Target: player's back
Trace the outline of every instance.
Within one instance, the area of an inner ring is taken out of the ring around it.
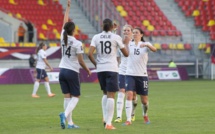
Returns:
[[[118,35],[114,34],[110,32],[106,32],[104,31],[99,34],[95,35],[92,40],[91,45],[92,46],[96,47],[97,57],[97,70],[98,72],[105,71],[110,71],[117,72],[118,70],[117,56],[117,52],[118,48],[123,48],[124,46],[122,42],[122,38]]]
[[[46,57],[46,52],[42,49],[41,48],[38,52],[37,57],[37,61],[36,68],[45,69],[46,65],[44,61],[44,60]]]
[[[81,42],[77,40],[72,36],[68,36],[68,40],[67,47],[65,44],[62,38],[61,43],[61,50],[62,56],[61,61],[59,66],[60,68],[64,68],[69,69],[74,71],[79,72],[80,65],[79,64],[77,56],[78,53],[83,53],[82,44]]]

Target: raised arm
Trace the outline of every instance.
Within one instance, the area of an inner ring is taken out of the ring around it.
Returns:
[[[148,43],[141,44],[140,47],[148,47],[152,52],[156,52],[157,50],[152,44],[147,42]]]
[[[67,3],[66,12],[65,10],[64,18],[63,25],[67,22],[69,21],[69,16],[70,8],[71,0],[68,0]]]

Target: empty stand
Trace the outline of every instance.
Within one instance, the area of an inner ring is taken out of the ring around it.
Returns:
[[[13,13],[13,15],[19,19],[26,19],[31,21],[37,29],[37,36],[39,40],[59,40],[59,38],[60,32],[62,28],[63,18],[63,10],[62,6],[58,1],[48,0],[1,0],[0,3],[0,7],[5,10],[9,12],[10,14]],[[79,30],[75,29],[78,31],[75,31],[76,35],[80,35],[78,39],[84,39],[88,38],[88,36],[84,34]],[[53,29],[57,29],[54,31],[53,33]]]
[[[210,38],[211,40],[215,40],[215,5],[215,1],[213,0],[206,0],[208,1],[202,0],[175,0],[181,8],[184,13],[187,17],[189,17],[193,16],[195,21],[195,26],[200,27],[202,27],[202,31],[209,32],[210,32]]]
[[[135,27],[137,26],[142,28],[145,32],[145,36],[181,36],[181,32],[178,30],[176,28],[167,18],[159,8],[154,1],[155,0],[143,0],[145,1],[139,0],[112,0],[112,1],[116,7],[117,11],[121,14],[122,17],[124,17],[128,24],[129,24]],[[126,12],[126,14],[123,14],[122,16],[122,12]]]

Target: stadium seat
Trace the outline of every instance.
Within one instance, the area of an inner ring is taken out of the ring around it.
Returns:
[[[43,33],[39,33],[39,39],[43,40],[47,40],[47,39]]]
[[[211,47],[206,47],[205,53],[208,54],[212,53],[211,52]]]
[[[49,43],[49,46],[52,47],[57,47],[57,43]]]
[[[13,5],[17,5],[18,3],[15,2],[15,0],[9,0],[9,3]]]
[[[192,48],[191,44],[186,43],[185,45],[184,43],[184,48],[187,50],[191,50]]]
[[[46,24],[42,24],[41,28],[44,30],[48,30],[48,28]]]
[[[38,5],[45,6],[46,5],[43,0],[38,0],[37,4],[38,2]]]
[[[5,41],[3,37],[0,37],[0,43],[4,43]]]
[[[155,43],[154,46],[157,50],[160,50],[161,49],[161,45],[159,43]]]
[[[169,48],[170,47],[166,44],[161,44],[162,51],[163,50],[168,50]]]
[[[62,6],[58,1],[50,0],[0,0],[0,5],[2,9],[2,11],[5,11],[8,15],[13,16],[21,20],[24,18],[28,20],[33,23],[36,29],[37,33],[37,37],[39,40],[43,38],[43,36],[39,36],[41,32],[44,35],[50,35],[46,37],[46,39],[53,40],[59,39],[58,33],[56,37],[56,33],[52,33],[53,29],[56,29],[58,32],[62,30],[63,10]],[[82,34],[79,39],[82,40],[82,37],[86,38],[87,37],[88,39],[88,36],[82,33],[80,29],[77,32],[75,29],[75,31],[77,35]],[[51,37],[51,39],[48,38]]]
[[[177,2],[179,7],[181,7],[182,10],[187,17],[193,16],[195,21],[195,26],[200,27],[202,27],[202,31],[206,32],[211,31],[210,28],[211,26],[215,25],[214,14],[215,16],[215,1],[213,0],[198,0],[200,1],[194,0],[179,0],[174,2]],[[215,38],[213,34],[210,34],[210,39],[213,40]],[[192,15],[188,14],[188,12],[192,12]]]
[[[174,49],[172,50],[176,49],[176,44],[174,44],[170,43],[169,45],[169,49]]]
[[[199,43],[198,49],[201,50],[206,48],[206,44],[205,43],[201,43],[200,45]]]
[[[184,50],[184,44],[180,43],[179,42],[176,46],[178,50]]]
[[[47,24],[54,26],[57,25],[50,19],[48,19],[47,22]]]
[[[128,0],[122,0],[116,1],[118,0],[112,0],[113,4],[115,5],[117,10],[120,14],[120,15],[124,17],[128,24],[133,25],[140,27],[142,25],[146,27],[148,31],[153,31],[152,34],[152,36],[164,36],[168,35],[164,32],[153,32],[156,30],[162,31],[163,30],[171,30],[169,29],[163,29],[165,28],[164,25],[167,27],[175,27],[171,23],[167,18],[156,4],[154,0],[148,0],[144,1],[140,0],[136,0],[132,1]],[[181,33],[180,31],[175,28],[174,32],[170,32],[169,31],[168,36],[175,36],[175,33]],[[128,12],[127,13],[122,14],[123,10],[124,11]],[[139,20],[143,23],[142,24],[138,22]],[[181,34],[178,34],[178,36],[181,36]],[[128,16],[133,16],[131,17],[126,17]]]

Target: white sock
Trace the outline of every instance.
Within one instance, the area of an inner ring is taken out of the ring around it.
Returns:
[[[145,104],[147,105],[142,104],[143,112],[143,116],[147,116],[147,114],[149,103]]]
[[[72,98],[64,98],[64,111],[65,111],[71,99]],[[67,119],[68,123],[68,124],[72,125],[73,122],[71,118],[71,114],[70,112]]]
[[[64,103],[63,107],[64,105],[64,109],[65,111],[67,107],[71,99],[72,98],[64,98]]]
[[[122,118],[122,113],[124,105],[124,100],[125,94],[122,92],[118,92],[117,105],[116,104],[117,108],[117,117]]]
[[[103,95],[102,100],[102,105],[103,119],[105,123],[106,121],[106,109],[107,99],[107,95]]]
[[[132,100],[126,100],[125,106],[126,104],[125,109],[126,107],[126,113],[127,121],[130,121],[131,123],[131,119],[132,107]]]
[[[135,111],[137,104],[138,97],[136,96],[135,100],[132,101],[133,106],[132,111],[132,115],[136,114],[135,113]]]
[[[71,121],[70,124],[71,122],[70,126],[71,125],[73,124],[72,117],[72,112],[76,106],[79,100],[80,99],[76,97],[72,97],[68,104],[68,105],[65,111],[65,116],[67,119],[68,122],[68,116],[69,118],[71,117]],[[70,117],[69,116],[71,113],[71,116]]]
[[[33,91],[32,95],[36,95],[37,92],[39,87],[39,82],[37,81],[35,81],[33,89]]]
[[[107,110],[106,119],[106,123],[107,125],[111,125],[114,113],[114,99],[113,98],[109,98],[107,99],[106,112]]]
[[[51,94],[51,90],[50,87],[49,82],[44,82],[44,85],[48,94]]]

